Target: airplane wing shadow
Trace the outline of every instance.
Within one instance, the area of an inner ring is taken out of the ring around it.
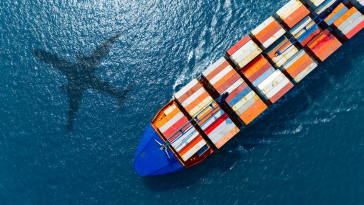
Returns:
[[[67,77],[69,85],[61,87],[61,91],[68,95],[69,100],[67,124],[67,129],[72,130],[76,114],[80,106],[83,94],[86,89],[95,89],[109,95],[113,96],[119,100],[119,107],[121,111],[124,106],[125,99],[135,86],[135,82],[130,84],[122,90],[115,88],[106,82],[99,79],[95,76],[94,72],[105,56],[107,56],[112,46],[121,34],[119,31],[93,51],[88,57],[76,56],[78,62],[77,64],[73,64],[47,51],[37,49],[32,52],[36,59],[46,64],[63,72]]]

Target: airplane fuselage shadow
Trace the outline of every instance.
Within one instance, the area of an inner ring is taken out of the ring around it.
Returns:
[[[270,129],[283,130],[287,126],[285,122],[294,119],[297,114],[305,110],[316,99],[322,96],[327,89],[333,86],[325,75],[329,74],[331,79],[339,83],[344,77],[353,67],[347,59],[357,60],[361,53],[355,52],[350,52],[351,46],[356,48],[364,46],[364,42],[360,41],[360,36],[364,34],[364,31],[360,31],[356,36],[346,43],[337,51],[325,61],[318,66],[309,76],[315,76],[316,79],[305,79],[299,83],[291,90],[287,94],[299,92],[304,87],[304,91],[286,100],[279,100],[275,105],[271,106],[260,116],[256,119],[241,132],[221,148],[204,161],[197,165],[186,170],[168,175],[151,177],[143,177],[146,187],[152,190],[159,191],[169,191],[175,189],[180,189],[199,182],[203,177],[216,168],[223,172],[228,172],[235,163],[238,163],[243,156],[241,152],[233,151],[242,147],[247,150],[252,150],[255,146],[260,145],[261,139],[268,139],[276,136],[271,132],[254,132],[257,130],[263,130]],[[333,58],[346,66],[334,66],[326,70],[325,74],[320,68],[330,66]],[[344,55],[339,59],[335,59],[335,55],[339,53]],[[349,43],[356,42],[355,45]],[[311,80],[310,83],[304,81]],[[306,91],[308,97],[304,95]],[[232,154],[229,150],[233,150]]]
[[[112,46],[122,33],[118,32],[102,44],[97,47],[92,53],[85,57],[80,55],[76,55],[78,62],[74,64],[55,55],[49,52],[39,49],[33,51],[33,55],[39,60],[54,68],[58,69],[66,75],[68,80],[68,85],[64,86],[61,86],[61,91],[68,95],[69,101],[67,124],[67,129],[70,130],[72,129],[75,116],[80,106],[82,96],[86,89],[94,89],[109,95],[118,99],[120,110],[123,106],[123,102],[136,83],[132,83],[122,90],[117,89],[106,82],[99,79],[95,76],[95,71],[101,62],[108,54]]]

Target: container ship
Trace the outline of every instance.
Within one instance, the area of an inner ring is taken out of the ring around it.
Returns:
[[[159,111],[146,128],[137,149],[133,164],[136,173],[142,176],[160,175],[177,172],[188,168],[201,162],[239,133],[240,129],[250,123],[270,106],[276,102],[321,63],[336,51],[346,41],[350,39],[364,27],[364,0],[291,0],[274,14],[249,33],[227,51],[225,55],[206,68],[198,79],[194,79],[175,94],[173,99]]]

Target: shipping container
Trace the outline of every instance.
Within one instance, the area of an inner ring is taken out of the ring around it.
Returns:
[[[249,36],[245,36],[245,37],[232,47],[226,52],[226,55],[237,67],[242,68],[246,65],[262,52],[262,51],[257,44],[253,42],[251,38]]]
[[[212,97],[209,94],[199,82],[197,79],[194,79],[179,91],[175,94],[175,98],[185,109],[189,114],[192,117],[196,116],[199,112],[207,106],[214,101]]]
[[[307,7],[310,12],[311,12],[321,5],[324,1],[325,3],[325,0],[301,0],[302,3]]]
[[[237,114],[244,125],[248,125],[251,122],[260,114],[264,111],[267,107],[257,94],[245,83],[243,79],[239,79],[239,80],[230,85],[230,87],[225,91],[230,93],[226,101],[232,110]]]
[[[295,40],[297,40],[299,44],[303,47],[320,33],[323,31],[321,29],[308,15],[288,32],[293,36]]]
[[[274,70],[274,67],[269,62],[263,55],[259,55],[251,62],[242,69],[240,71],[241,74],[245,77],[249,84],[255,84],[253,83],[257,80],[265,80],[260,78],[266,72],[268,72],[268,70]]]
[[[233,68],[224,57],[221,57],[221,58],[211,65],[204,71],[202,73],[202,79],[207,82],[205,84],[208,88],[210,92],[211,93],[217,93],[215,97],[216,98],[224,92],[230,85],[236,81],[241,78],[240,76]]]
[[[272,17],[269,17],[269,18],[252,31],[251,31],[250,35],[255,41],[255,42],[259,43],[260,48],[264,51],[266,49],[286,33],[285,29]]]
[[[336,2],[336,0],[326,0],[323,2],[316,8],[312,11],[312,16],[315,17],[328,8]]]
[[[240,121],[244,125],[248,124],[267,108],[267,107],[259,97],[247,84],[240,76],[235,70],[231,69],[225,60],[221,58],[202,73],[202,79],[205,80],[220,94],[227,92],[229,95],[225,102],[229,105],[230,110],[237,115]],[[231,115],[232,119],[234,119],[234,115]],[[223,71],[227,69],[230,71]]]
[[[290,59],[281,67],[279,69],[294,82],[297,83],[299,82],[313,70],[318,66],[318,63],[309,55],[305,49],[302,49]]]
[[[218,149],[220,148],[240,131],[239,129],[230,118],[228,114],[223,111],[218,105],[217,103],[213,103],[212,107],[209,107],[204,111],[197,116],[197,120],[201,120],[197,123],[211,141]]]
[[[295,44],[291,44],[293,43],[285,36],[282,36],[275,42],[264,51],[272,62],[273,62],[275,67],[277,67],[277,68],[281,66],[290,58],[299,51],[299,47]],[[278,50],[283,53],[279,54],[281,55],[276,55],[276,53]]]
[[[266,101],[266,103],[271,104],[275,103],[278,99],[279,99],[293,87],[293,85],[287,77],[279,70],[276,70],[266,78],[258,85],[254,88],[257,90],[259,97]]]
[[[357,7],[353,7],[350,9],[333,23],[331,24],[331,28],[334,29],[334,33],[336,37],[343,41],[346,41],[351,38],[357,33],[364,27],[364,16],[355,8]]]
[[[327,29],[326,29],[318,35],[306,45],[307,50],[315,59],[319,63],[323,61],[328,57],[342,45],[340,41]]]
[[[184,87],[178,92],[174,95],[177,100],[195,120],[202,133],[200,133],[203,137],[205,134],[218,149],[241,130],[235,125],[229,117],[220,107],[213,99],[199,82],[195,79]]]
[[[300,21],[304,18],[310,13],[308,9],[298,0],[291,0],[284,6],[275,13],[274,16],[277,21],[283,25],[288,29],[292,28],[294,26]]]
[[[153,127],[157,128],[160,134],[164,137],[165,141],[169,142],[173,148],[173,152],[178,154],[184,162],[186,161],[196,154],[201,148],[208,146],[206,142],[191,123],[188,119],[178,107],[177,102],[174,100],[169,103],[157,114],[155,118],[152,122]],[[208,149],[210,154],[214,151]],[[163,143],[162,141],[158,143]]]
[[[338,19],[348,11],[348,8],[342,3],[340,3],[333,11],[328,17],[326,17],[322,24],[319,25],[324,29],[325,29],[330,26],[334,22]]]

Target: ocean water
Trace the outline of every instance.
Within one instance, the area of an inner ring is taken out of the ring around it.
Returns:
[[[0,204],[28,205],[71,204],[282,204],[364,204],[364,198],[364,136],[363,132],[364,108],[364,31],[360,32],[317,68],[287,94],[244,129],[227,144],[199,165],[178,173],[154,177],[141,177],[134,172],[132,164],[136,149],[146,126],[162,106],[172,99],[172,95],[212,63],[223,55],[226,50],[285,4],[289,0],[242,0],[196,1],[112,0],[107,1],[81,0],[1,0],[0,5],[0,123]],[[106,43],[99,51],[94,50],[113,36],[118,36],[115,41]]]

